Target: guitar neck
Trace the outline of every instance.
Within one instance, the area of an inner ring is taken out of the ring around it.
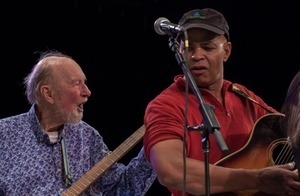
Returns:
[[[138,130],[137,130],[120,145],[113,151],[105,157],[95,165],[78,180],[74,183],[66,190],[61,194],[64,196],[76,196],[81,194],[94,182],[106,171],[115,163],[118,161],[130,150],[141,140],[145,132],[145,128],[143,124]]]

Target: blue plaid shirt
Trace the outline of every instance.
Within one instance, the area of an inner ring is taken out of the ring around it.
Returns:
[[[68,187],[64,180],[65,176],[61,145],[62,131],[59,132],[59,141],[54,143],[50,142],[48,135],[43,130],[35,114],[34,104],[27,113],[17,115],[5,118],[0,120],[0,196],[47,195],[61,195]],[[99,178],[87,188],[83,195],[133,196],[140,196],[146,193],[156,178],[151,166],[146,160],[144,154],[143,149],[141,149],[137,157],[133,158],[127,165],[120,163],[115,163]],[[79,124],[65,124],[64,126],[66,149],[69,168],[69,172],[73,182],[79,179],[97,163],[110,152],[99,132],[82,120]]]

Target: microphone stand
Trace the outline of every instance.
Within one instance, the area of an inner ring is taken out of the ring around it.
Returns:
[[[203,139],[202,140],[202,147],[204,152],[205,164],[205,175],[206,191],[206,195],[209,196],[210,192],[209,165],[209,151],[210,147],[209,142],[209,133],[213,134],[214,137],[219,147],[223,154],[228,154],[228,148],[220,132],[220,126],[213,111],[213,106],[208,104],[203,101],[201,94],[191,74],[190,70],[186,68],[185,63],[186,62],[184,56],[179,52],[178,47],[179,49],[179,44],[173,36],[169,33],[169,46],[172,51],[175,52],[175,56],[178,63],[184,72],[185,76],[192,88],[192,89],[198,100],[200,107],[199,109],[203,117],[203,123],[198,126],[189,126],[186,128],[193,130],[199,130]]]

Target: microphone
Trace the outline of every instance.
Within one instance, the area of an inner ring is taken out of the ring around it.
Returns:
[[[154,29],[157,34],[162,35],[169,34],[167,35],[172,35],[180,33],[185,31],[185,29],[179,25],[174,24],[170,22],[167,18],[161,17],[154,22]]]

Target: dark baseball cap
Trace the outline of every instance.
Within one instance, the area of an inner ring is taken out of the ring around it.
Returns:
[[[202,28],[213,32],[220,35],[225,35],[228,41],[229,39],[229,27],[227,22],[225,18],[222,13],[221,13],[216,10],[209,8],[205,8],[203,9],[196,9],[189,11],[183,15],[178,24],[186,29],[186,30],[192,28]]]

